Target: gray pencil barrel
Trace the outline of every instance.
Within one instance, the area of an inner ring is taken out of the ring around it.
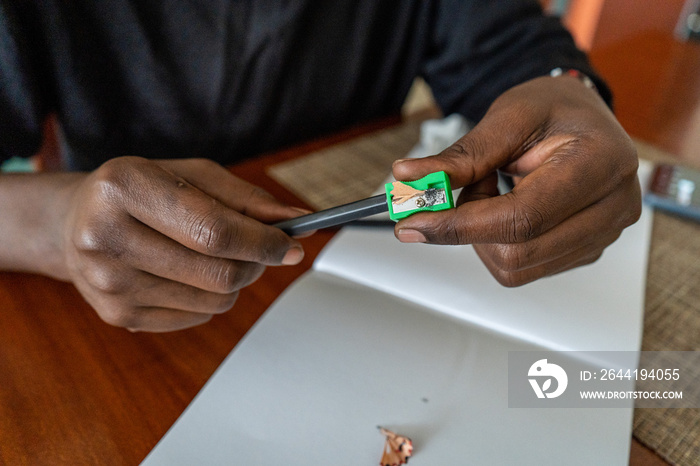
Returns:
[[[277,223],[274,226],[281,229],[290,236],[296,235],[313,230],[335,226],[363,218],[372,215],[388,211],[386,195],[382,194],[376,196],[299,217]]]

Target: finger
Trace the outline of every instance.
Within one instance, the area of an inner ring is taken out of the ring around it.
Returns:
[[[116,265],[105,265],[104,261],[85,259],[80,262],[81,278],[75,284],[93,307],[100,309],[105,320],[120,319],[122,310],[140,306],[149,306],[166,307],[194,312],[213,313],[224,312],[232,307],[236,299],[238,290],[222,292],[213,292],[156,276],[124,264]]]
[[[169,286],[168,291],[174,294],[173,298],[161,297],[160,302],[167,303],[171,302],[177,307],[185,307],[196,309],[196,312],[174,308],[170,309],[159,306],[135,307],[133,296],[124,297],[120,293],[133,287],[133,282],[129,280],[119,282],[102,280],[99,274],[87,279],[76,282],[77,287],[88,303],[92,306],[103,321],[111,325],[135,330],[164,331],[175,330],[201,324],[209,320],[214,313],[222,312],[232,297],[222,297],[218,302],[214,296],[203,297],[206,292],[200,291],[200,293],[193,292],[189,299],[177,302],[176,297],[182,298],[189,292],[184,289],[174,291],[175,286]],[[198,298],[203,298],[211,308],[204,312],[204,308],[194,302]],[[139,299],[148,301],[154,298],[149,291],[143,291]],[[126,274],[134,278],[141,278],[138,273]]]
[[[180,159],[176,160],[158,161],[160,165],[186,180],[191,184],[227,206],[245,215],[265,223],[271,223],[309,213],[307,210],[289,206],[279,201],[265,190],[235,176],[231,172],[215,162],[205,159]]]
[[[489,252],[490,259],[495,267],[508,272],[514,272],[534,267],[568,255],[578,250],[591,250],[602,249],[616,240],[624,229],[635,222],[640,214],[641,205],[635,207],[628,197],[620,194],[607,198],[580,212],[538,237],[526,242],[503,244],[480,244],[480,250]]]
[[[153,307],[151,308],[140,308],[131,321],[130,325],[124,327],[133,332],[145,331],[152,332],[167,332],[185,329],[206,323],[214,316],[210,314],[196,313],[164,308]]]
[[[226,206],[195,187],[182,178],[176,176],[159,166],[142,159],[122,157],[106,163],[99,170],[100,182],[96,183],[104,197],[117,198],[132,217],[191,249],[206,255],[273,265],[298,263],[303,256],[303,251],[298,243],[276,228],[265,225]]]
[[[608,194],[608,189],[593,171],[579,165],[578,161],[567,163],[550,161],[525,178],[508,194],[466,203],[455,209],[426,214],[416,214],[398,223],[395,230],[399,239],[408,231],[415,237],[417,231],[428,242],[438,244],[503,243],[516,243],[532,240]],[[632,174],[630,178],[620,182],[620,186],[631,186],[637,193],[638,185],[636,175]],[[626,192],[630,203],[638,202],[637,195]],[[595,186],[587,190],[576,189],[582,186]],[[622,191],[618,185],[617,191]]]
[[[480,201],[461,204],[457,210],[444,211],[437,215],[413,215],[398,225],[396,230],[419,231],[430,243],[447,244],[458,241],[462,244],[478,242],[514,242],[529,239],[552,227],[597,199],[589,192],[582,194],[570,188],[587,184],[594,175],[588,167],[582,170],[581,164],[564,158],[540,166],[531,176],[526,177],[509,193],[503,196],[489,198],[482,195]],[[520,155],[519,143],[509,138],[489,145],[488,141],[494,133],[487,124],[474,134],[470,133],[444,152],[434,157],[421,160],[410,171],[403,168],[403,164],[395,165],[394,173],[398,180],[403,176],[423,176],[424,172],[439,170],[446,171],[456,186],[469,185],[493,176],[498,168],[511,163],[514,155]],[[570,150],[569,146],[561,145],[554,150]]]
[[[493,274],[516,274],[521,272],[537,275],[537,271],[547,272],[558,264],[563,265],[568,262],[572,262],[595,253],[600,253],[620,236],[620,231],[606,233],[588,241],[584,244],[575,245],[569,244],[565,249],[556,251],[551,254],[536,256],[534,261],[530,256],[522,255],[510,249],[512,245],[478,244],[474,245],[479,255]]]
[[[530,105],[517,100],[508,105],[499,105],[497,101],[478,124],[468,133],[439,154],[419,159],[405,159],[394,161],[393,174],[397,180],[416,180],[434,171],[446,171],[454,187],[461,187],[482,179],[487,175],[517,159],[526,149],[542,139],[549,115],[539,107]]]
[[[131,269],[125,269],[116,275],[113,268],[107,269],[98,267],[90,260],[82,264],[86,273],[83,280],[77,281],[76,285],[85,298],[93,307],[103,321],[115,326],[135,329],[164,331],[192,326],[207,321],[208,317],[196,317],[188,314],[214,315],[228,311],[234,305],[239,292],[223,294],[209,292]],[[142,313],[154,308],[162,308],[172,312],[159,312],[155,315],[169,315],[161,325],[150,315],[145,321]],[[105,273],[108,269],[111,273]]]
[[[592,250],[586,248],[582,248],[567,255],[537,266],[526,269],[514,271],[504,270],[492,261],[492,257],[488,252],[489,245],[474,245],[475,250],[488,269],[500,284],[507,287],[515,287],[523,285],[544,277],[553,275],[578,267],[590,264],[598,260],[601,256],[603,252],[603,248]]]
[[[583,92],[579,82],[574,79],[564,79],[541,77],[511,88],[496,99],[480,122],[468,133],[440,154],[423,159],[406,159],[395,162],[394,173],[397,180],[415,180],[437,170],[446,170],[454,186],[460,187],[480,179],[496,169],[506,166],[511,174],[526,174],[538,167],[558,148],[577,142],[582,138],[607,144],[607,152],[616,156],[595,160],[596,164],[616,163],[623,158],[628,162],[635,159],[633,145],[603,101],[595,92]]]
[[[461,205],[456,211],[445,211],[435,215],[413,215],[397,227],[397,237],[402,229],[406,238],[421,239],[436,243],[467,242],[515,242],[526,241],[546,231],[575,213],[596,202],[636,175],[637,161],[632,143],[604,108],[601,112],[599,99],[592,99],[593,95],[572,93],[569,81],[540,79],[512,89],[497,99],[479,124],[470,132],[441,154],[423,159],[398,161],[393,168],[396,179],[416,179],[436,170],[446,170],[454,186],[470,185],[481,180],[497,169],[505,169],[508,173],[522,178],[511,194]],[[533,100],[533,92],[542,90],[545,83],[565,97],[569,105],[555,105],[555,100],[546,98]],[[429,218],[436,224],[431,227]]]
[[[192,250],[133,219],[129,218],[125,222],[130,229],[129,246],[121,254],[121,260],[138,270],[163,278],[215,293],[225,294],[234,292],[256,281],[264,271],[264,265],[253,262],[247,262],[205,255]]]
[[[141,308],[157,307],[204,314],[221,314],[231,309],[236,302],[239,292],[223,293],[216,293],[205,291],[201,289],[168,280],[142,272],[137,278],[139,285],[131,299],[134,307]]]

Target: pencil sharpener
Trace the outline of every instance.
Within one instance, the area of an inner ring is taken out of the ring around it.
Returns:
[[[385,185],[385,190],[390,218],[395,221],[405,218],[417,212],[438,211],[454,208],[454,203],[449,178],[443,170],[428,175],[418,180],[405,182],[396,181]]]

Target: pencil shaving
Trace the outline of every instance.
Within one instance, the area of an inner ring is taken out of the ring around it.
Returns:
[[[414,197],[422,195],[426,191],[417,189],[398,181],[392,182],[393,189],[389,192],[392,196],[392,203],[397,204],[402,204]]]
[[[379,427],[380,432],[386,437],[383,453],[380,462],[380,466],[397,466],[408,463],[408,458],[412,456],[413,450],[412,441],[407,437],[399,435],[385,428]]]

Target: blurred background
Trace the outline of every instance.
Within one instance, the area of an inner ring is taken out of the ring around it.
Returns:
[[[700,167],[700,0],[542,0],[543,7],[551,14],[560,16],[574,36],[579,46],[588,52],[593,63],[612,88],[615,98],[615,112],[622,125],[632,137],[647,143],[678,158],[680,163]],[[404,114],[410,116],[433,106],[430,91],[422,81],[417,81],[404,107]]]
[[[670,154],[683,164],[700,168],[700,0],[540,0],[548,14],[559,16],[573,34],[579,46],[589,52],[592,62],[611,86],[615,96],[615,113],[623,126],[632,137]],[[57,141],[55,121],[47,121],[44,148],[31,160],[13,160],[2,168],[15,171],[60,169],[59,145]],[[436,114],[429,88],[420,79],[415,84],[402,111],[405,117]]]

